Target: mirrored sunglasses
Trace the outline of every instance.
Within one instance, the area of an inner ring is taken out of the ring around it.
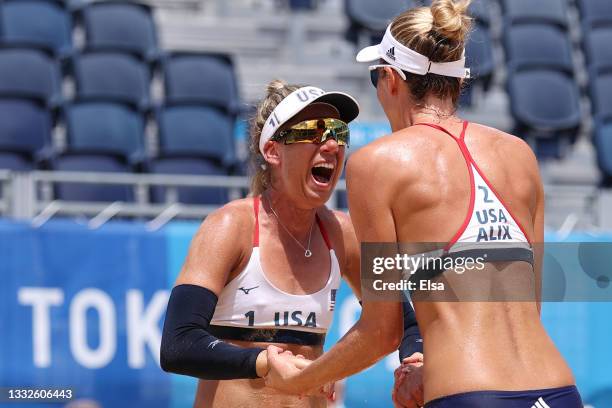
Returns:
[[[317,119],[307,120],[294,125],[289,128],[282,131],[271,139],[275,141],[282,142],[287,145],[298,143],[310,143],[321,144],[330,139],[336,140],[339,146],[349,146],[350,134],[348,125],[344,122],[338,119],[328,118],[324,119]]]

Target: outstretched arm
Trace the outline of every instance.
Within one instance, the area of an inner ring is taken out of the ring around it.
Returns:
[[[360,248],[351,219],[348,214],[337,211],[335,215],[341,226],[343,234],[345,261],[342,270],[343,277],[347,282],[351,288],[354,294],[361,302],[362,296],[360,274]],[[399,349],[399,354],[400,362],[405,358],[411,356],[415,353],[423,353],[423,347],[422,338],[418,327],[415,313],[411,303],[405,298],[402,304],[403,312],[403,337]]]
[[[299,394],[356,373],[372,365],[386,355],[396,350],[402,338],[402,307],[398,301],[369,301],[365,299],[360,319],[334,347],[301,371],[292,368],[274,354],[269,354],[269,361],[272,369],[266,379],[268,385],[286,392]],[[390,192],[384,190],[389,183],[380,183],[382,175],[377,173],[384,167],[374,163],[375,158],[369,153],[369,147],[364,147],[352,156],[347,167],[347,182],[351,216],[358,240],[362,242],[397,242],[392,212],[386,197],[390,197]]]

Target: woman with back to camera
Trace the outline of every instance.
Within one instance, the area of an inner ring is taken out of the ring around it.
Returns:
[[[483,271],[467,271],[460,279],[462,290],[483,282],[498,293],[515,290],[518,282],[522,293],[529,293],[529,299],[496,298],[488,302],[478,292],[465,297],[478,301],[414,301],[419,328],[423,336],[425,361],[422,368],[424,399],[416,395],[395,399],[400,406],[425,406],[429,408],[499,407],[526,408],[574,408],[583,407],[571,371],[545,331],[540,319],[541,265],[540,251],[533,252],[543,241],[544,195],[536,159],[528,146],[518,138],[495,129],[464,121],[455,115],[463,79],[470,75],[465,66],[464,49],[471,22],[466,13],[470,1],[434,0],[432,6],[408,10],[394,19],[380,44],[362,50],[357,57],[358,61],[376,63],[370,67],[371,78],[393,132],[354,153],[347,166],[347,184],[350,212],[360,242],[445,243],[444,254],[459,257],[464,250],[483,251],[496,257],[485,262]],[[353,374],[381,357],[366,346],[378,332],[397,337],[401,322],[376,324],[375,317],[394,309],[391,304],[366,301],[361,319],[330,351],[305,368],[296,366],[273,349],[268,352],[271,369],[266,381],[272,387],[295,393]],[[436,279],[455,281],[453,269],[439,274]],[[481,245],[494,236],[497,248]],[[499,216],[483,218],[482,211]]]
[[[359,298],[359,248],[351,222],[346,214],[325,208],[342,171],[349,138],[348,123],[358,115],[359,107],[355,100],[347,94],[325,91],[311,86],[302,87],[273,80],[268,86],[267,95],[259,105],[250,136],[251,156],[256,172],[252,181],[252,197],[231,202],[207,217],[192,242],[188,256],[170,297],[162,338],[161,361],[163,370],[200,378],[195,403],[195,407],[326,407],[325,394],[331,396],[334,391],[326,388],[307,398],[281,394],[265,386],[263,376],[268,372],[265,348],[271,344],[281,348],[285,357],[303,365],[321,354],[326,332],[331,325],[336,295],[342,275]]]

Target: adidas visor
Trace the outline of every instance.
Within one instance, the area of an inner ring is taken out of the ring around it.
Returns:
[[[392,66],[408,72],[420,75],[425,75],[429,73],[450,77],[465,78],[470,78],[470,69],[465,67],[465,50],[461,59],[456,61],[440,63],[430,61],[429,58],[403,45],[394,38],[391,33],[391,25],[389,25],[380,44],[367,47],[363,49],[357,54],[356,59],[359,62],[370,62],[382,59]]]
[[[259,143],[259,149],[263,156],[265,143],[270,140],[282,126],[297,114],[311,104],[317,102],[322,103],[326,103],[335,107],[339,112],[341,121],[348,123],[356,118],[359,113],[359,106],[356,100],[349,95],[341,92],[326,92],[318,87],[307,86],[296,90],[283,99],[272,112],[266,121],[262,131]]]

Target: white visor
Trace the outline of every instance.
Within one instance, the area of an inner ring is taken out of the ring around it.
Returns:
[[[440,63],[430,61],[429,58],[403,45],[394,38],[391,33],[391,25],[389,25],[380,44],[364,48],[357,54],[356,59],[359,62],[370,62],[382,59],[388,63],[405,71],[420,75],[425,75],[431,73],[443,76],[462,78],[470,78],[470,69],[465,67],[465,49],[460,60],[450,62]]]
[[[339,112],[340,118],[343,122],[348,123],[356,118],[359,113],[359,106],[356,100],[349,95],[341,92],[326,92],[318,87],[307,86],[298,89],[287,96],[280,102],[270,115],[266,121],[262,131],[259,143],[259,150],[264,155],[264,146],[284,124],[309,105],[315,102],[327,103],[335,107]]]

